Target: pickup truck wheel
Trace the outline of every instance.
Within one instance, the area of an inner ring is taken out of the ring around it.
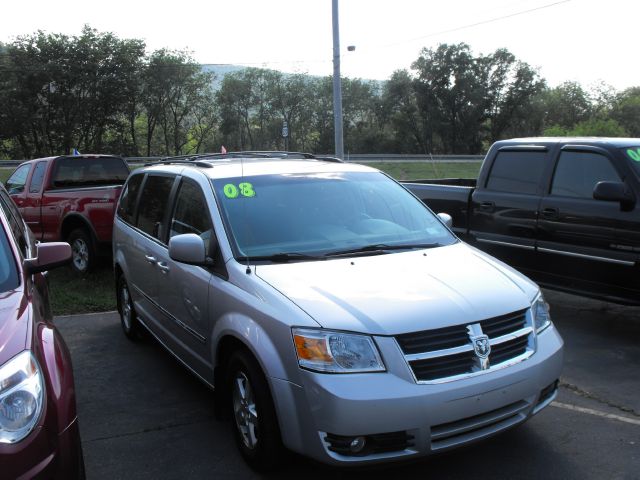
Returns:
[[[279,426],[269,386],[260,367],[251,354],[243,350],[238,350],[232,354],[229,361],[227,373],[227,384],[231,399],[232,414],[235,439],[241,454],[250,467],[257,471],[263,472],[275,470],[282,462],[284,455],[284,448],[282,444]]]
[[[92,267],[95,260],[95,253],[90,235],[84,228],[79,228],[72,231],[69,235],[67,240],[72,249],[72,260],[71,265],[74,271],[81,274],[87,273]]]
[[[142,327],[138,321],[133,303],[127,283],[125,279],[124,275],[120,275],[117,285],[117,305],[121,320],[121,325],[124,333],[130,340],[137,341],[143,339],[143,334]]]

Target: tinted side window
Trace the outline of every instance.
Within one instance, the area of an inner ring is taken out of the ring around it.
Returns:
[[[17,245],[24,258],[30,258],[29,243],[30,243],[26,232],[26,226],[17,208],[9,196],[4,191],[0,191],[0,209],[1,207],[7,219]]]
[[[19,286],[19,280],[18,273],[13,253],[11,248],[5,231],[0,226],[0,292],[4,292],[15,289]],[[3,322],[0,319],[0,324]]]
[[[606,156],[590,152],[579,152],[565,151],[560,155],[554,176],[551,191],[551,195],[557,195],[593,199],[593,190],[596,184],[601,181],[620,181],[620,178],[610,161]]]
[[[149,175],[144,185],[139,204],[137,227],[146,233],[158,239],[162,239],[162,233],[161,229],[164,216],[166,212],[170,194],[174,181],[174,177],[164,176],[155,176]]]
[[[28,174],[32,164],[26,164],[18,167],[12,175],[10,176],[5,185],[7,190],[10,194],[20,193],[23,192]]]
[[[133,223],[136,203],[140,189],[140,186],[144,175],[133,175],[128,181],[122,193],[119,203],[117,214],[122,220],[128,223]]]
[[[130,173],[125,161],[118,157],[61,157],[56,160],[52,175],[52,184],[53,188],[69,188],[104,185],[119,185],[124,183]]]
[[[205,198],[199,186],[191,182],[185,181],[182,184],[178,193],[175,210],[170,225],[170,237],[181,234],[189,233],[193,233],[200,236],[204,241],[207,256],[210,256],[210,243],[213,233],[213,228]]]
[[[533,194],[537,193],[537,189],[544,169],[545,163],[546,152],[530,151],[504,151],[497,154],[490,172],[486,187],[487,189],[505,192],[529,194]]]
[[[39,193],[41,189],[43,183],[46,166],[46,162],[38,162],[33,173],[29,189],[29,193]]]

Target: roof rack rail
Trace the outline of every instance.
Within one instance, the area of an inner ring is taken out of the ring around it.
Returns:
[[[327,155],[317,155],[301,152],[277,151],[236,151],[238,152],[215,153],[190,154],[170,157],[165,157],[157,161],[143,164],[146,166],[159,164],[182,163],[206,167],[214,167],[211,164],[200,160],[230,159],[235,158],[262,158],[266,159],[271,158],[278,158],[282,159],[297,158],[342,163],[341,159]]]
[[[212,164],[207,162],[199,161],[192,159],[168,158],[169,159],[163,159],[153,162],[145,163],[144,166],[150,166],[164,164],[184,164],[195,165],[200,167],[209,168],[213,168]]]
[[[315,158],[319,160],[337,163],[342,163],[344,162],[340,158],[328,155],[317,155]]]

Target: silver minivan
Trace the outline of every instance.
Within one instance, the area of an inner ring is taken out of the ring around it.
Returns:
[[[359,465],[416,458],[468,444],[521,424],[556,398],[564,347],[538,286],[508,266],[458,240],[448,227],[446,215],[437,216],[402,186],[375,168],[319,159],[307,154],[233,153],[170,159],[133,171],[122,192],[115,221],[113,243],[118,305],[124,333],[133,340],[148,332],[203,382],[215,390],[215,415],[232,419],[237,444],[245,460],[256,470],[274,469],[288,449],[333,465]]]

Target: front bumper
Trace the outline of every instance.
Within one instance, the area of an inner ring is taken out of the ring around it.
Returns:
[[[485,438],[524,422],[551,402],[556,394],[556,382],[561,372],[563,356],[563,342],[553,324],[538,336],[537,351],[529,358],[512,366],[470,378],[445,383],[424,385],[416,384],[395,340],[387,337],[376,338],[388,370],[383,373],[334,375],[303,371],[301,386],[282,380],[271,378],[284,443],[288,448],[327,464],[342,465],[355,465],[406,459],[429,455]],[[365,449],[357,455],[338,447],[348,446],[351,438],[364,437],[374,445],[387,442],[385,448]]]
[[[26,438],[17,444],[9,445],[0,445],[0,478],[28,479],[35,478],[70,479],[79,479],[84,478],[84,466],[77,417],[64,431],[57,435],[50,432],[46,426],[39,426]]]

